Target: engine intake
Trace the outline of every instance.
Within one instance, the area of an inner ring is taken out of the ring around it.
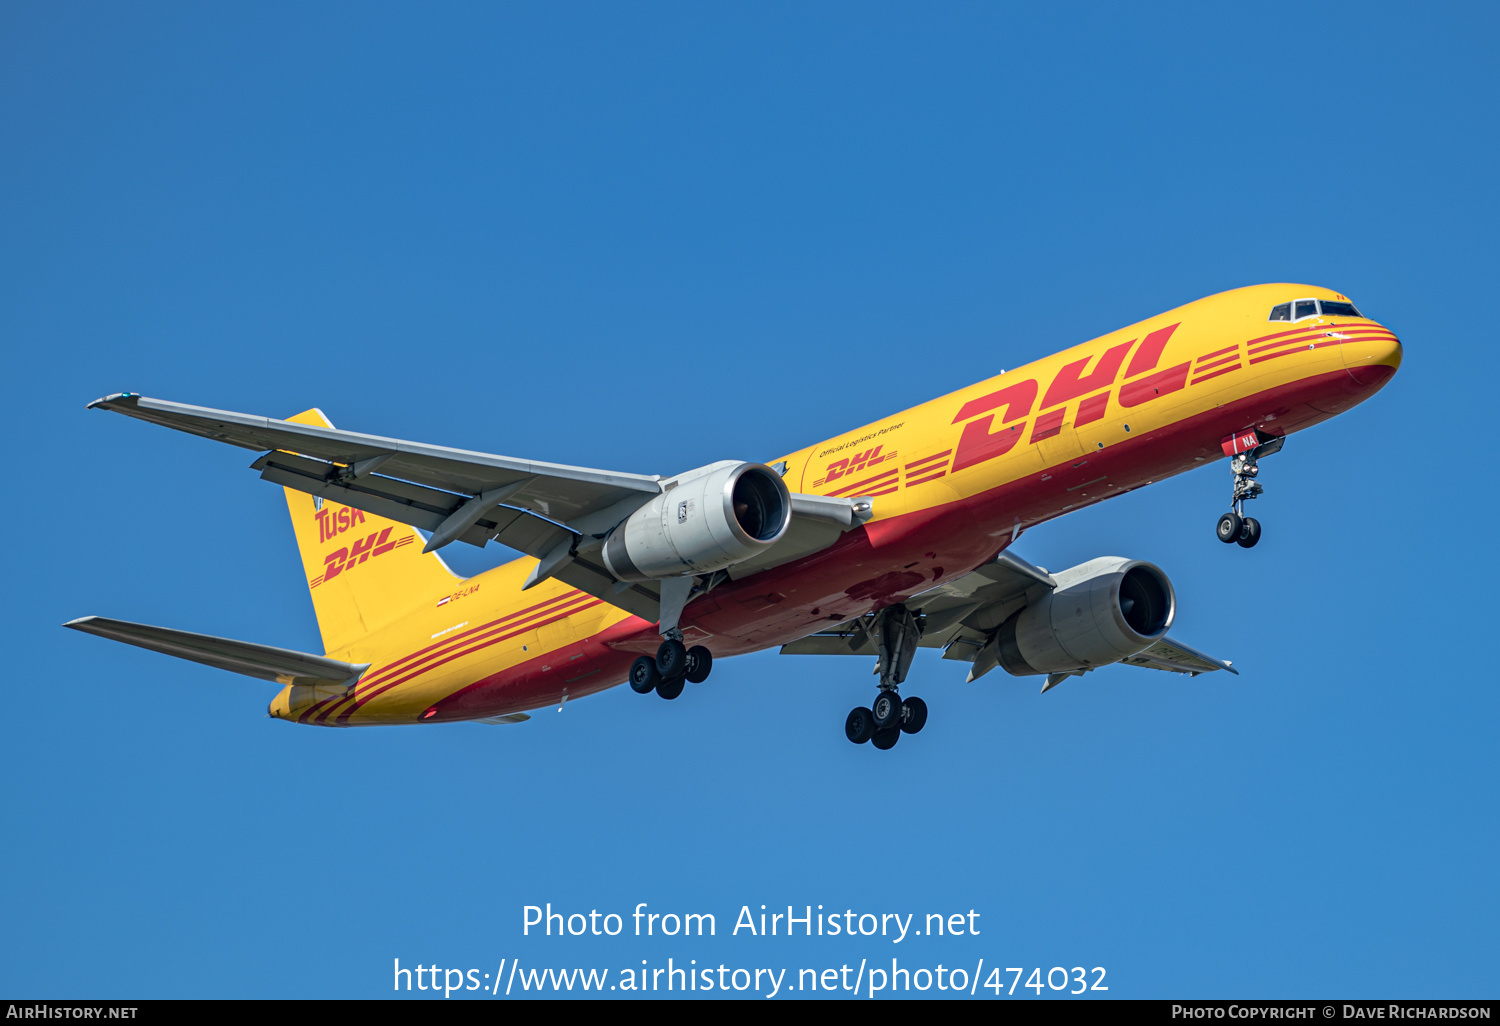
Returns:
[[[604,543],[603,557],[610,571],[620,580],[640,581],[723,569],[761,553],[783,537],[792,519],[791,495],[779,475],[762,464],[725,461],[683,474],[663,492],[613,530]]]
[[[1087,669],[1112,663],[1146,649],[1165,635],[1175,616],[1175,593],[1167,576],[1154,564],[1117,557],[1101,557],[1053,575],[1059,586],[1003,622],[995,639],[998,662],[1007,672],[1019,676]]]

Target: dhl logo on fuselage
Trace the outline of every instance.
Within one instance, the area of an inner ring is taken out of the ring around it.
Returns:
[[[1123,409],[1134,408],[1180,390],[1282,355],[1390,333],[1376,324],[1337,325],[1322,321],[1248,340],[1158,369],[1162,354],[1181,321],[1061,366],[1043,393],[1040,379],[1024,379],[963,403],[950,423],[963,426],[954,446],[912,461],[902,467],[908,487],[939,478],[1010,453],[1024,438],[1032,445],[1062,434],[1070,408],[1076,411],[1071,426],[1078,428],[1105,419],[1112,399]],[[870,475],[826,493],[835,496],[890,494],[901,485],[894,469]],[[814,487],[853,475],[855,459],[830,463]],[[877,462],[878,446],[859,469]]]
[[[853,456],[838,460],[828,465],[824,477],[812,483],[816,486],[859,473],[869,467],[897,458],[898,453],[894,452],[882,454],[883,445],[877,445],[872,448],[859,453]]]
[[[964,425],[956,446],[905,464],[906,484],[920,484],[1009,453],[1020,442],[1041,390],[1038,379],[1025,379],[964,403],[951,422]],[[1104,418],[1120,370],[1137,340],[1133,339],[1108,348],[1102,355],[1084,357],[1062,366],[1047,388],[1029,437],[1032,444],[1060,434],[1071,402],[1081,397],[1073,427],[1080,427]],[[1153,374],[1168,341],[1181,322],[1148,333],[1125,372],[1127,382],[1117,398],[1121,407],[1133,407],[1185,387],[1191,360]],[[895,451],[881,456],[882,445],[868,451],[827,465],[824,476],[812,482],[817,487],[897,457]],[[899,472],[893,468],[829,492],[834,496],[855,494],[882,495],[899,488]]]
[[[1070,408],[1076,411],[1071,425],[1076,429],[1104,419],[1112,399],[1123,409],[1134,408],[1178,391],[1277,357],[1366,337],[1389,336],[1389,329],[1369,324],[1342,325],[1319,321],[1255,338],[1188,359],[1164,369],[1157,368],[1166,346],[1181,321],[1070,362],[1060,368],[1043,392],[1039,379],[1024,379],[963,403],[950,423],[963,426],[954,446],[912,461],[903,467],[906,486],[921,484],[1008,454],[1025,438],[1032,445],[1062,434]],[[899,474],[891,468],[827,492],[834,496],[890,494],[900,487]],[[879,459],[877,446],[857,469],[854,465],[859,457],[832,462],[812,486],[818,487],[895,456],[894,451]]]
[[[1035,406],[1040,389],[1038,380],[1029,378],[963,404],[951,423],[966,423],[957,444],[952,467],[954,472],[1003,455],[1015,447],[1025,432],[1026,420]],[[1092,372],[1086,369],[1096,358],[1090,355],[1062,366],[1048,387],[1031,430],[1031,444],[1060,434],[1071,401],[1086,396],[1078,405],[1073,427],[1080,427],[1104,418],[1120,369],[1137,340],[1133,339],[1113,346],[1099,356]],[[1147,334],[1125,372],[1127,383],[1120,388],[1117,402],[1128,409],[1182,389],[1187,383],[1191,360],[1154,373],[1162,353],[1179,322]]]

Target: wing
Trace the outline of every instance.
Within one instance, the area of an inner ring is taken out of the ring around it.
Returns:
[[[1193,675],[1222,669],[1238,676],[1238,672],[1229,661],[1216,658],[1166,636],[1144,651],[1120,660],[1125,664]]]
[[[924,618],[919,646],[944,649],[944,658],[972,663],[969,680],[974,680],[998,666],[992,647],[986,650],[986,644],[1005,620],[1058,584],[1047,571],[1003,550],[995,559],[973,571],[912,598],[905,604]],[[1209,655],[1168,637],[1162,639],[1143,651],[1119,661],[1124,664],[1192,674],[1224,670],[1238,674],[1230,662]],[[877,656],[877,648],[862,619],[847,622],[783,646],[782,654],[847,654]]]
[[[69,622],[62,626],[124,643],[249,676],[284,684],[332,686],[347,683],[362,674],[370,664],[353,664],[292,650],[89,615]]]
[[[251,466],[266,480],[417,527],[432,534],[424,551],[432,551],[457,540],[482,547],[492,539],[540,560],[526,587],[551,576],[653,623],[660,615],[660,585],[620,582],[603,566],[599,539],[663,490],[662,478],[518,459],[152,399],[132,393],[118,393],[87,405],[263,453]],[[791,561],[831,545],[841,533],[859,526],[872,515],[871,499],[793,495],[793,522],[783,539],[765,553],[728,571],[736,578]]]
[[[1041,592],[1057,585],[1048,572],[1005,550],[991,562],[908,600],[906,606],[923,615],[923,630],[919,646],[945,649],[945,658],[971,661],[997,626]],[[782,654],[878,654],[862,620],[852,620],[781,647]]]
[[[566,523],[574,533],[589,533],[595,522],[611,527],[662,490],[657,477],[552,464],[412,442],[146,398],[129,392],[98,399],[88,405],[266,454],[252,464],[264,479],[416,526],[433,534],[429,550],[459,539],[482,547],[490,538],[541,558],[562,539],[559,526]]]

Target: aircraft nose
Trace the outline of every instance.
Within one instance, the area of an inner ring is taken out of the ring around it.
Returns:
[[[1389,329],[1377,324],[1377,330],[1362,338],[1348,342],[1340,347],[1348,374],[1361,386],[1367,388],[1379,387],[1389,380],[1400,366],[1403,354],[1401,341]]]

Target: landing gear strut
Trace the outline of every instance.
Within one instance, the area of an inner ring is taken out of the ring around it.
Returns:
[[[927,707],[920,698],[901,699],[898,690],[910,667],[921,633],[921,625],[906,606],[897,604],[872,615],[870,624],[860,621],[867,637],[876,643],[878,658],[875,672],[879,678],[879,690],[871,706],[853,709],[846,719],[846,736],[852,743],[861,744],[870,741],[878,749],[886,750],[893,747],[903,732],[914,734],[921,730],[927,720]]]
[[[1284,443],[1284,437],[1276,437],[1247,451],[1232,455],[1230,467],[1233,475],[1233,488],[1230,511],[1221,516],[1216,525],[1216,535],[1221,542],[1237,544],[1245,548],[1252,548],[1261,538],[1261,526],[1257,519],[1244,515],[1244,503],[1261,495],[1265,488],[1255,480],[1259,472],[1258,459],[1279,452]]]

